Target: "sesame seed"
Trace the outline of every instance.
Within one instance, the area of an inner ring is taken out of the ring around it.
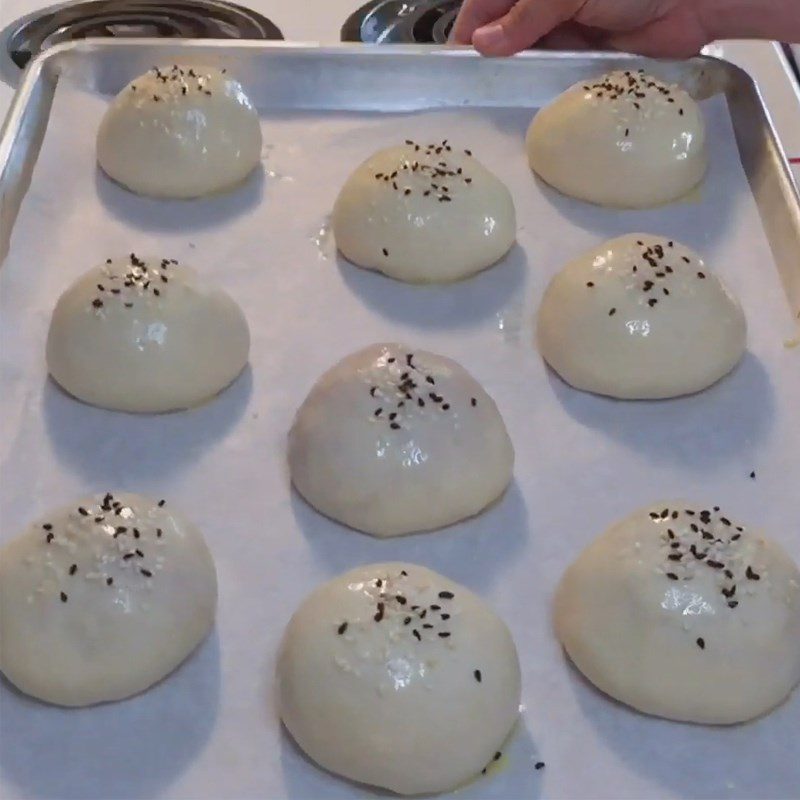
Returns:
[[[480,670],[476,669],[473,673],[475,680],[479,683],[483,682],[482,681],[482,674]]]
[[[338,626],[337,631],[338,635],[343,635],[347,629],[348,625],[347,621],[343,622]]]
[[[64,591],[60,592],[60,598],[62,603],[66,603],[68,600],[68,596]]]

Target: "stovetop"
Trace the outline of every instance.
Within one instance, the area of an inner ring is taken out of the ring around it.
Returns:
[[[352,13],[341,28],[341,37],[343,41],[372,43],[445,44],[461,5],[461,0],[372,0]]]
[[[241,39],[273,40],[283,38],[280,29],[267,18],[244,7],[220,0],[90,0],[91,1],[64,4],[12,25],[5,40],[5,49],[16,66],[23,68],[33,56],[57,43],[92,37],[141,37]]]

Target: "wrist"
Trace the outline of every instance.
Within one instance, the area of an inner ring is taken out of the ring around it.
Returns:
[[[800,42],[800,0],[701,0],[698,4],[698,13],[702,25],[710,39],[731,39],[740,38],[775,39],[787,42]]]

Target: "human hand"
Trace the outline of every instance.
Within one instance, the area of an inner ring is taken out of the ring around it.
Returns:
[[[708,21],[717,15],[719,0],[581,0],[465,0],[451,36],[454,42],[472,45],[485,55],[498,56],[509,55],[533,45],[566,49],[613,49],[633,52],[656,57],[686,57],[696,54],[703,46],[717,37]],[[731,14],[743,17],[754,13],[752,0],[727,0]],[[769,7],[773,0],[758,3],[761,17],[769,16]],[[777,0],[778,4],[795,2],[795,0]]]

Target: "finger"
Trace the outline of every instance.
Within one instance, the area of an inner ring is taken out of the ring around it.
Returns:
[[[708,42],[697,29],[689,26],[677,29],[674,22],[658,21],[633,31],[611,35],[605,40],[605,44],[613,49],[652,57],[673,58],[685,58],[697,55]]]
[[[568,22],[558,26],[539,40],[536,44],[536,48],[556,50],[582,50],[598,48],[605,37],[604,33],[573,22]]]
[[[475,30],[501,17],[511,8],[516,0],[465,0],[460,10],[450,35],[449,40],[454,43],[463,44],[471,44]]]
[[[496,21],[477,29],[473,35],[472,43],[482,54],[494,56],[506,56],[522,50],[534,44],[560,24],[570,19],[582,4],[582,0],[520,0],[505,16]]]

